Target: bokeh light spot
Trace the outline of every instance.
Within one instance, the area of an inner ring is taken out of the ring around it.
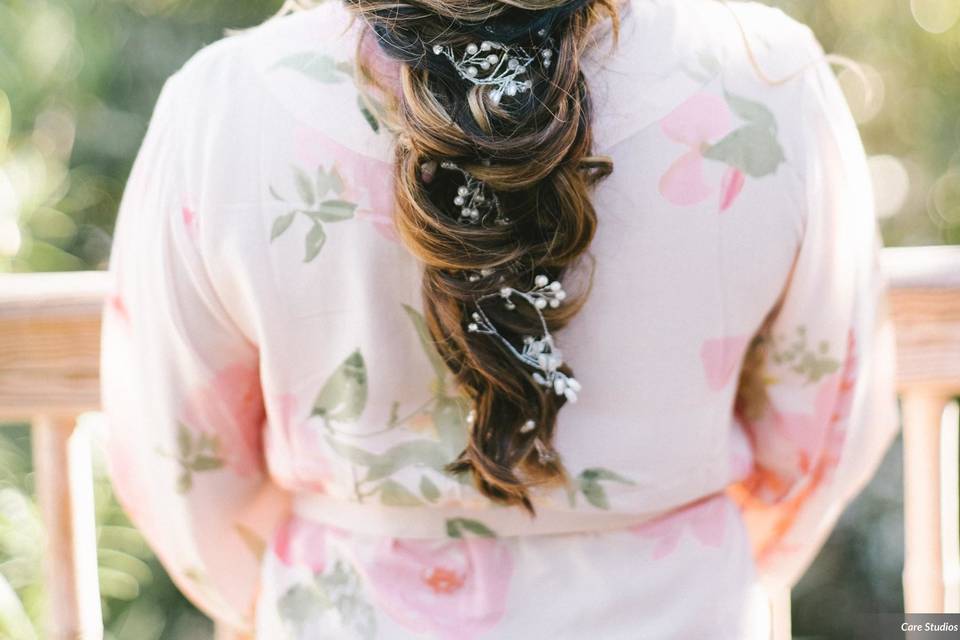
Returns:
[[[910,181],[909,174],[903,162],[895,156],[887,155],[877,155],[869,157],[868,162],[873,185],[877,216],[882,219],[895,215],[903,208],[910,191]]]
[[[960,18],[960,3],[956,0],[911,0],[911,9],[914,19],[921,28],[931,33],[943,33],[949,30]]]

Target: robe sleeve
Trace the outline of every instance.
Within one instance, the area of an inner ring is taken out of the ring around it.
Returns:
[[[260,554],[279,517],[287,510],[286,494],[272,483],[265,469],[262,440],[265,418],[258,364],[258,349],[230,317],[206,268],[201,239],[213,230],[203,228],[202,213],[192,210],[185,199],[191,140],[198,138],[182,116],[189,105],[183,78],[175,73],[164,86],[128,180],[120,206],[108,268],[113,288],[104,304],[101,346],[101,394],[106,427],[105,451],[108,471],[119,500],[180,589],[211,618],[240,632],[250,632],[258,587]],[[191,189],[204,177],[189,175]]]
[[[752,444],[754,464],[749,476],[729,488],[729,493],[739,503],[753,548],[759,579],[772,591],[791,587],[802,577],[845,509],[871,478],[900,428],[895,382],[895,338],[887,301],[888,283],[880,268],[881,241],[865,152],[854,121],[833,71],[823,57],[823,50],[810,35],[813,64],[800,76],[801,88],[798,171],[802,194],[802,234],[788,282],[754,342],[761,401],[739,416]]]

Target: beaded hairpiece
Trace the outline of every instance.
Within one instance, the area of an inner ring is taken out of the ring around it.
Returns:
[[[476,300],[476,310],[472,315],[472,321],[468,325],[468,331],[497,337],[506,348],[523,363],[533,368],[532,378],[539,384],[552,389],[557,395],[561,395],[571,402],[576,402],[581,386],[578,381],[559,370],[563,363],[561,351],[556,348],[552,334],[549,331],[542,310],[549,306],[556,309],[567,296],[560,281],[550,281],[546,275],[536,275],[533,288],[528,291],[523,291],[510,287],[502,287],[499,292],[483,295]],[[534,308],[541,324],[542,336],[523,336],[523,346],[519,349],[499,333],[497,329],[484,311],[480,303],[488,299],[499,296],[503,299],[504,309],[515,310],[517,306],[512,297],[519,297]]]
[[[554,51],[547,45],[533,51],[520,46],[485,40],[478,43],[469,43],[462,52],[456,53],[450,45],[435,44],[432,48],[433,54],[446,56],[461,77],[475,85],[494,87],[488,96],[497,105],[504,94],[512,96],[532,88],[532,80],[522,78],[539,54],[542,58],[544,68],[550,67]],[[544,28],[536,33],[543,38],[547,34]],[[546,45],[552,44],[552,40],[547,38]]]
[[[457,194],[453,200],[453,204],[460,208],[460,214],[459,221],[474,224],[485,222],[493,213],[493,223],[498,224],[507,224],[510,220],[502,215],[499,199],[486,184],[478,180],[452,161],[443,161],[440,166],[445,169],[457,171],[463,175],[465,183],[457,188]]]
[[[561,281],[551,281],[546,274],[535,276],[533,288],[525,291],[504,285],[499,291],[478,297],[467,328],[469,332],[494,336],[518,360],[533,369],[532,380],[570,402],[575,402],[582,385],[559,369],[563,366],[562,354],[555,344],[543,314],[544,308],[557,308],[566,297]],[[550,67],[553,58],[552,39],[547,37],[546,29],[539,29],[536,34],[545,40],[543,46],[536,50],[487,40],[469,44],[459,54],[449,46],[437,44],[432,47],[433,54],[447,57],[461,77],[474,85],[492,87],[488,97],[497,105],[504,94],[511,96],[532,89],[532,80],[524,77],[539,55],[545,69]],[[485,222],[492,215],[495,224],[505,224],[509,222],[501,210],[500,203],[492,189],[451,161],[443,161],[440,166],[445,169],[460,171],[465,181],[457,190],[453,203],[460,211],[459,222],[473,224]],[[522,337],[522,345],[515,345],[500,333],[483,308],[482,302],[500,297],[506,310],[516,310],[518,300],[530,305],[538,316],[541,332],[538,336],[527,335]],[[540,462],[546,463],[556,459],[558,455],[537,436],[534,443]],[[493,274],[493,270],[483,269],[468,276],[471,283]],[[536,422],[530,418],[520,428],[521,433],[531,433],[536,427]],[[471,410],[468,420],[472,424],[476,412]]]

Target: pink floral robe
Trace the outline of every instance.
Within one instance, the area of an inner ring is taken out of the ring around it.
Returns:
[[[595,101],[596,152],[612,155],[616,169],[594,194],[599,216],[594,289],[584,309],[556,338],[583,386],[579,400],[561,411],[556,446],[574,481],[570,488],[536,492],[538,519],[488,502],[466,482],[441,470],[464,445],[466,404],[428,340],[421,313],[419,267],[396,238],[391,223],[392,139],[373,108],[359,101],[353,77],[355,42],[361,27],[335,0],[206,46],[165,84],[122,201],[110,266],[116,285],[104,308],[102,375],[110,470],[120,498],[185,594],[219,622],[266,639],[764,638],[767,632],[765,592],[794,584],[807,568],[844,508],[869,479],[898,430],[893,338],[878,261],[880,244],[863,147],[833,73],[809,29],[766,6],[705,0],[628,0],[618,50],[602,34],[582,63]],[[760,371],[769,403],[752,417],[733,405],[752,338],[768,339]],[[746,50],[735,14],[745,31],[764,81]],[[374,48],[368,54],[389,73],[391,66]]]

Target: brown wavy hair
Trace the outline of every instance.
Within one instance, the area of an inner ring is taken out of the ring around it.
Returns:
[[[620,30],[616,0],[344,0],[347,8],[367,23],[358,47],[357,64],[362,86],[379,89],[384,100],[378,112],[396,136],[395,169],[395,224],[403,243],[423,265],[422,291],[425,320],[436,347],[458,383],[473,402],[467,447],[445,469],[452,474],[470,472],[477,490],[498,503],[521,506],[535,515],[529,492],[531,485],[568,482],[568,477],[552,445],[558,412],[567,399],[532,380],[531,371],[495,338],[466,330],[477,298],[507,286],[530,291],[537,274],[557,281],[587,253],[598,222],[590,197],[592,187],[613,170],[611,158],[592,154],[590,93],[580,65],[582,52],[596,39],[595,25],[609,20],[615,48]],[[445,57],[431,53],[436,44],[458,48],[485,40],[535,47],[534,34],[542,29],[552,37],[553,59],[548,68],[540,57],[527,68],[532,87],[494,103],[482,88],[463,80]],[[464,224],[453,201],[464,176],[441,168],[443,161],[452,161],[493,191],[507,224]],[[510,311],[492,304],[483,308],[503,337],[518,345],[525,335],[539,336],[542,331],[536,312],[527,304]],[[399,67],[399,86],[391,90],[362,54],[365,40],[372,37]],[[590,285],[563,305],[541,310],[551,334],[564,327],[585,302]],[[559,371],[572,376],[572,370],[565,364]],[[534,429],[520,429],[530,419]]]

